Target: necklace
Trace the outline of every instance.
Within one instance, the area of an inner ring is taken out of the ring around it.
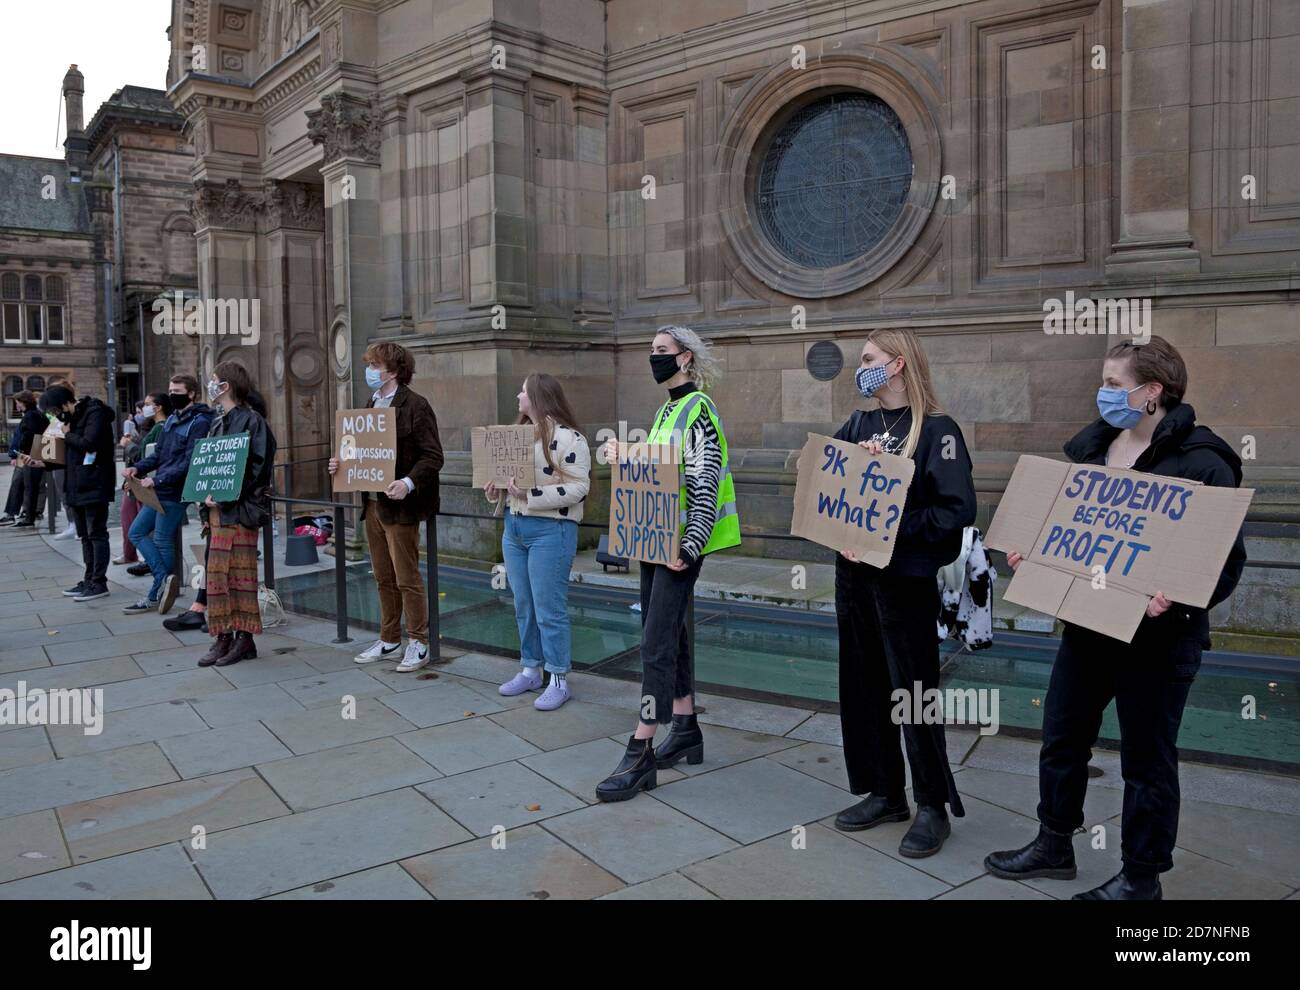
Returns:
[[[883,408],[877,407],[881,419],[883,432],[880,436],[880,441],[883,447],[888,447],[891,441],[899,438],[893,436],[891,432],[892,427],[897,426],[908,410],[906,406],[899,414],[893,424],[886,424]]]
[[[1145,443],[1136,454],[1130,457],[1130,444],[1128,440],[1125,440],[1122,446],[1123,454],[1116,450],[1116,460],[1119,462],[1115,466],[1125,469],[1131,469],[1146,447]]]

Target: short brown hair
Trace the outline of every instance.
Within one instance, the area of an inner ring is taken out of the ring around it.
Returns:
[[[385,341],[372,344],[364,352],[363,359],[366,364],[376,363],[395,373],[399,385],[409,385],[415,370],[413,357],[407,349],[395,343]]]
[[[253,386],[250,374],[241,362],[233,360],[228,360],[218,363],[214,369],[213,373],[218,382],[225,382],[230,386],[231,394],[236,402],[244,402]]]
[[[169,380],[170,384],[181,384],[187,391],[196,396],[201,394],[200,386],[197,378],[189,374],[182,373],[173,375]]]
[[[1164,409],[1172,409],[1181,403],[1188,386],[1188,373],[1184,360],[1176,349],[1163,337],[1152,335],[1146,345],[1125,341],[1112,347],[1106,354],[1108,359],[1129,360],[1131,369],[1138,384],[1158,383],[1162,385],[1160,404]]]
[[[36,395],[31,390],[27,390],[17,393],[14,397],[15,401],[23,405],[28,409],[34,408],[37,404],[38,400]]]

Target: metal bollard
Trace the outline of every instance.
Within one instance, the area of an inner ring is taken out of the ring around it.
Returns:
[[[334,511],[335,562],[337,630],[338,634],[333,643],[345,643],[351,641],[348,632],[347,591],[346,580],[346,538],[344,508],[335,506]]]
[[[275,590],[274,555],[273,507],[262,527],[264,585],[270,590]]]

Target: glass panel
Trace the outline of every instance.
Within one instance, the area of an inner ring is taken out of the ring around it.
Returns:
[[[49,276],[46,280],[46,299],[53,301],[62,301],[64,298],[64,283],[62,277],[58,276]]]
[[[29,343],[38,343],[43,342],[42,308],[38,306],[28,306],[26,314],[26,338]]]
[[[26,383],[26,389],[38,394],[44,391],[46,387],[45,377],[33,375],[28,377]]]
[[[3,323],[3,338],[5,342],[21,343],[22,339],[20,308],[17,304],[7,304],[2,307]]]
[[[63,308],[59,306],[47,306],[46,310],[48,338],[50,343],[64,343]]]
[[[14,273],[5,273],[0,279],[0,296],[4,299],[20,299],[20,280],[18,275]]]
[[[24,280],[24,299],[33,300],[40,300],[42,297],[42,279],[36,275],[29,275]]]

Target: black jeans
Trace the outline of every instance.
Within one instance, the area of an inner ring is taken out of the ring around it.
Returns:
[[[837,554],[835,577],[836,605],[839,636],[839,698],[843,745],[850,791],[855,794],[871,793],[894,801],[905,798],[905,775],[899,725],[892,718],[894,690],[904,689],[911,699],[920,681],[922,693],[939,687],[939,657],[937,623],[940,603],[935,578],[894,575],[863,563],[850,563]],[[901,726],[916,804],[940,807],[950,803],[955,816],[965,815],[948,763],[943,723]]]
[[[1083,824],[1088,761],[1099,731],[1104,710],[1114,698],[1120,730],[1121,771],[1124,781],[1121,851],[1124,863],[1162,872],[1171,869],[1178,822],[1180,797],[1176,740],[1190,688],[1200,665],[1202,649],[1209,644],[1204,615],[1192,616],[1177,603],[1156,622],[1145,621],[1130,644],[1067,623],[1045,698],[1040,766],[1039,821],[1056,832],[1069,833]]]
[[[107,502],[85,506],[67,506],[81,544],[85,567],[84,580],[88,583],[101,584],[106,583],[106,573],[110,557],[110,544],[107,526],[108,510]]]
[[[643,685],[640,717],[643,724],[671,723],[673,699],[694,694],[693,658],[690,651],[687,624],[688,608],[703,561],[701,557],[683,571],[675,572],[666,566],[641,562],[640,567],[640,594],[641,598]]]

